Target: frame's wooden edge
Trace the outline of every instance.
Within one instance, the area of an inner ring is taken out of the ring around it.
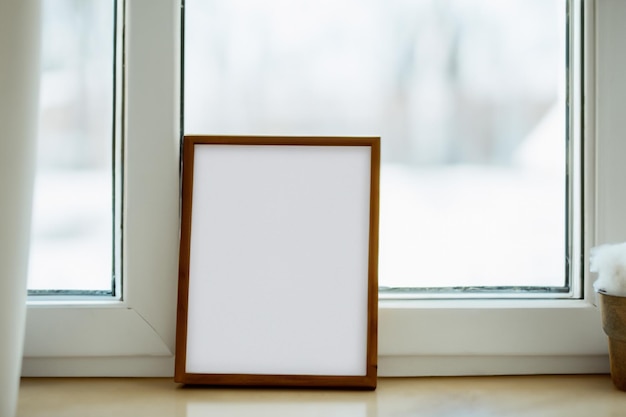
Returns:
[[[380,161],[380,137],[300,136],[240,136],[218,135],[186,135],[183,139],[183,165],[180,244],[179,253],[179,279],[176,339],[175,382],[187,385],[206,386],[325,388],[375,390],[377,385],[378,291],[378,248]],[[371,146],[370,187],[370,230],[368,280],[368,330],[366,376],[281,375],[233,374],[194,374],[186,372],[187,319],[189,282],[189,268],[191,224],[191,205],[193,190],[194,147],[196,144],[219,145],[260,145],[323,146]]]
[[[184,137],[185,142],[191,142],[195,144],[234,145],[280,145],[303,146],[376,146],[375,144],[380,142],[380,138],[372,136],[356,136],[352,137],[346,136],[282,136],[244,135],[240,136],[230,135],[188,135]]]
[[[266,387],[270,388],[274,387],[313,388],[332,388],[353,389],[372,390],[376,389],[377,383],[377,376],[335,376],[313,375],[271,375],[249,374],[196,374],[186,373],[176,380],[176,382],[191,386],[240,387]]]
[[[374,138],[371,144],[370,203],[370,223],[368,281],[368,330],[367,373],[375,379],[377,376],[378,354],[378,272],[379,228],[380,174],[380,138]]]
[[[186,366],[187,324],[189,279],[190,240],[191,234],[191,206],[193,190],[194,146],[193,141],[184,140],[183,145],[183,168],[181,198],[181,217],[179,259],[178,293],[177,308],[176,331],[175,372],[175,381],[180,382],[184,377]]]

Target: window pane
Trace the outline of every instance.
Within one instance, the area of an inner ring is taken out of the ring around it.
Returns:
[[[381,287],[466,287],[487,286],[564,287],[566,282],[566,234],[565,41],[565,0],[390,0],[267,0],[185,0],[185,132],[191,134],[378,135],[382,136],[380,260],[379,280]]]
[[[114,69],[114,0],[45,0],[43,4],[43,31],[38,156],[34,203],[31,258],[28,288],[32,290],[83,290],[112,292],[113,241],[112,176]]]

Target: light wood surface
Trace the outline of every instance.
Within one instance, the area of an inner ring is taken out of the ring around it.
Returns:
[[[165,416],[188,417],[217,415],[226,417],[247,416],[332,416],[355,417],[390,416],[534,416],[626,416],[626,393],[615,389],[608,375],[573,376],[479,377],[449,378],[379,378],[377,391],[352,391],[285,389],[182,388],[171,379],[94,378],[90,379],[61,378],[53,379],[26,378],[22,380],[17,417],[130,416]]]

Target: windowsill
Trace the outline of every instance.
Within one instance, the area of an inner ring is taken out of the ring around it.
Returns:
[[[562,416],[619,415],[626,405],[626,395],[614,388],[608,375],[568,376],[462,377],[438,378],[380,378],[376,392],[353,391],[254,389],[219,389],[213,388],[183,389],[170,378],[138,379],[134,378],[94,378],[88,379],[66,378],[23,378],[21,385],[17,417],[59,416],[70,417],[90,414],[124,416],[149,415],[154,417],[167,416],[185,416],[190,417],[210,415],[231,416],[263,415],[282,416],[334,415],[351,416],[400,416],[409,415],[432,416],[480,415],[491,416]]]

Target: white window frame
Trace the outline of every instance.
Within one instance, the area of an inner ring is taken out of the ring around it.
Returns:
[[[125,163],[123,209],[124,215],[123,243],[123,291],[121,300],[87,302],[83,301],[30,302],[28,307],[22,375],[78,376],[83,375],[156,376],[173,375],[173,364],[177,283],[179,190],[180,38],[180,3],[174,0],[128,0],[126,5],[125,108],[124,148]]]
[[[122,301],[29,303],[28,310],[23,371],[24,376],[172,376],[175,335],[179,208],[180,0],[128,0],[126,23],[126,144],[124,258],[124,293]],[[588,251],[595,243],[626,241],[626,196],[622,189],[626,175],[626,166],[619,157],[626,154],[626,140],[621,140],[620,133],[626,131],[626,122],[622,116],[622,97],[626,97],[626,52],[621,46],[626,34],[626,3],[620,0],[584,1],[586,55],[583,95],[585,104],[583,138],[585,155],[584,172],[584,257],[577,263],[585,277],[584,299],[575,300],[382,300],[379,311],[379,376],[585,373],[609,372],[606,343],[588,272]]]

